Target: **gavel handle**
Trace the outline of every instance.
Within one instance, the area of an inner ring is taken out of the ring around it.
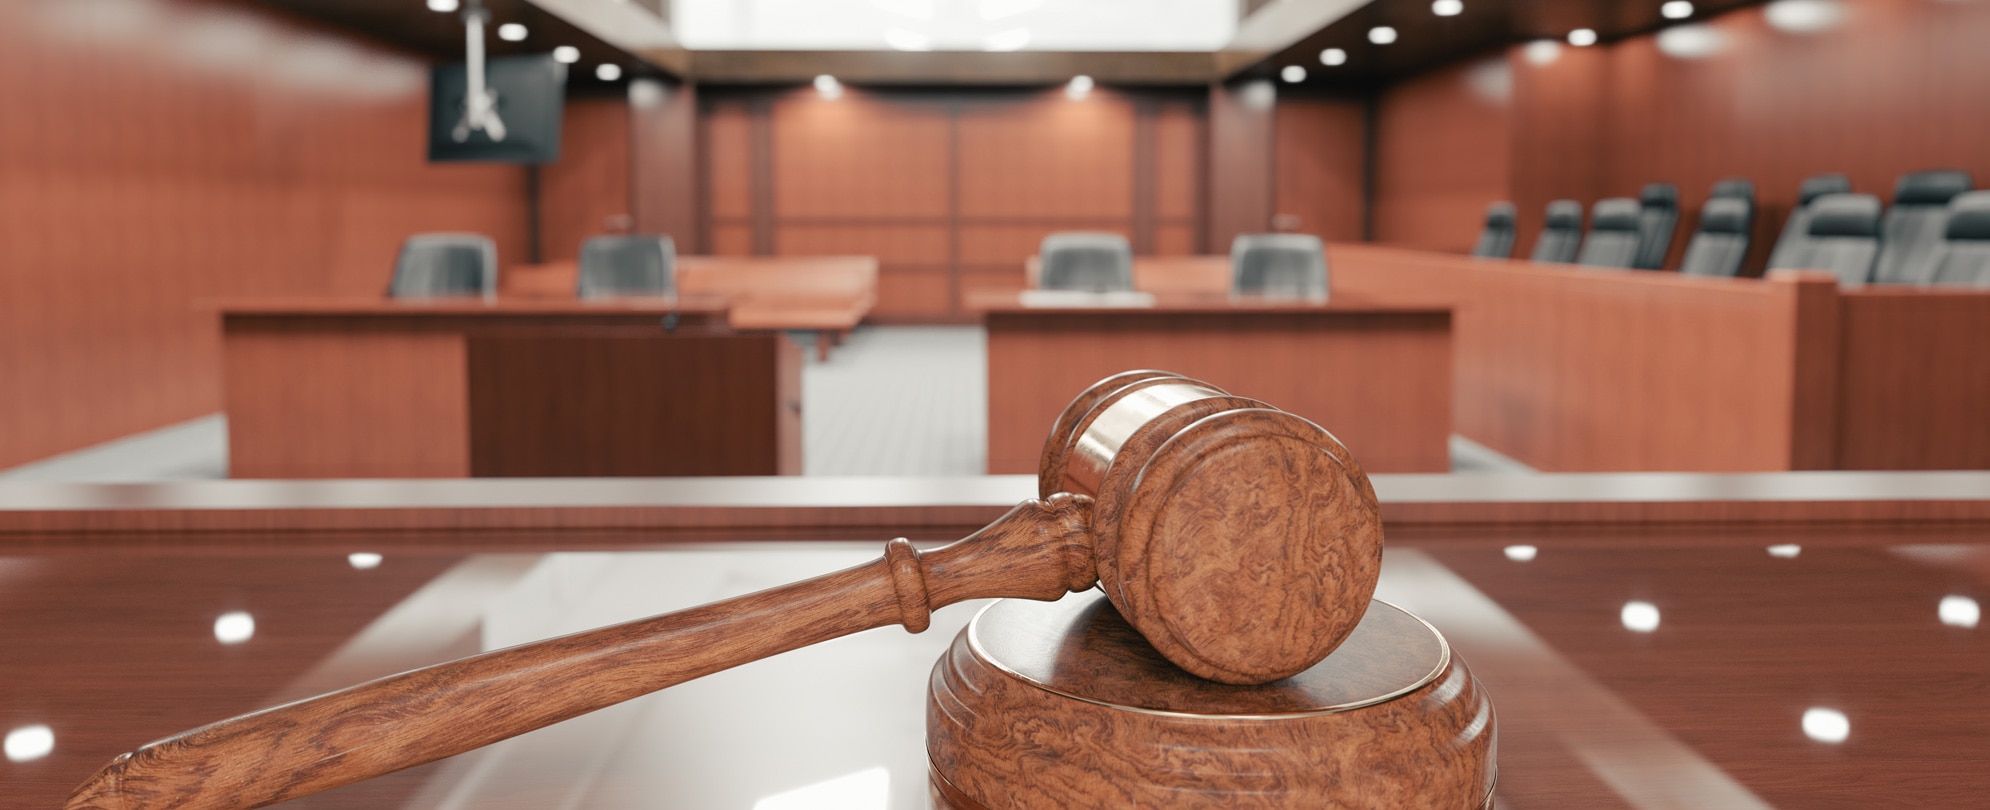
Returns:
[[[964,540],[922,555],[902,538],[887,544],[885,557],[855,568],[683,611],[500,650],[408,672],[194,729],[121,755],[76,790],[66,807],[129,810],[148,808],[251,808],[291,799],[454,755],[721,670],[863,630],[897,623],[915,632],[926,629],[930,610],[967,599],[998,597],[1052,599],[1092,585],[1088,498],[1059,495],[1045,502],[1029,501]]]

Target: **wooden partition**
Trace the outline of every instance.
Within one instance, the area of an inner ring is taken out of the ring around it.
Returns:
[[[1990,364],[1980,347],[1990,344],[1990,293],[1868,290],[1842,292],[1828,275],[1779,273],[1767,280],[1721,279],[1497,261],[1377,246],[1346,245],[1330,248],[1335,296],[1453,307],[1456,340],[1455,431],[1544,471],[1712,471],[1990,468]]]

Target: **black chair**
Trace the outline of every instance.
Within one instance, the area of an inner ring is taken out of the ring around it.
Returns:
[[[1734,197],[1716,197],[1709,200],[1701,209],[1697,228],[1688,244],[1680,269],[1683,274],[1702,276],[1733,277],[1738,275],[1749,246],[1749,226],[1752,221],[1747,201]]]
[[[583,243],[579,258],[576,293],[579,298],[597,298],[623,296],[660,296],[674,293],[674,265],[676,256],[673,239],[667,236],[645,235],[608,235],[589,238]]]
[[[1897,181],[1893,203],[1885,214],[1881,229],[1882,246],[1873,278],[1876,283],[1926,284],[1934,281],[1935,269],[1934,262],[1944,237],[1949,203],[1957,196],[1972,189],[1972,177],[1965,171],[1929,171],[1904,175]]]
[[[1658,269],[1663,267],[1678,222],[1678,191],[1675,185],[1668,183],[1650,183],[1641,190],[1639,198],[1639,247],[1633,267],[1639,269]]]
[[[1301,234],[1243,234],[1234,238],[1232,249],[1232,294],[1284,299],[1327,300],[1329,290],[1327,265],[1322,240],[1316,236]]]
[[[1959,195],[1952,200],[1944,234],[1945,238],[1935,265],[1934,283],[1945,285],[1964,285],[1990,288],[1990,191],[1977,191]]]
[[[1582,205],[1574,200],[1554,200],[1546,208],[1544,226],[1536,242],[1530,258],[1534,262],[1568,263],[1575,259],[1581,241]]]
[[[1638,201],[1630,198],[1607,198],[1596,202],[1593,206],[1589,230],[1580,247],[1575,263],[1586,266],[1619,269],[1630,269],[1638,256],[1640,241],[1640,210]]]
[[[1517,240],[1516,226],[1517,212],[1512,202],[1493,202],[1487,209],[1484,228],[1472,252],[1474,257],[1507,259],[1511,257]]]
[[[1733,198],[1745,200],[1753,208],[1756,199],[1754,183],[1746,178],[1727,178],[1717,182],[1710,193],[1710,198]]]
[[[1812,201],[1808,236],[1802,244],[1802,253],[1793,259],[1795,268],[1825,271],[1838,276],[1841,287],[1857,287],[1869,283],[1880,247],[1881,202],[1872,195],[1846,193],[1827,195]]]
[[[1810,206],[1818,198],[1831,194],[1851,193],[1851,183],[1846,175],[1833,173],[1812,176],[1801,181],[1798,202],[1793,208],[1773,248],[1767,267],[1771,269],[1800,268],[1799,257],[1808,255],[1805,243],[1809,236]]]
[[[432,233],[411,236],[404,242],[397,259],[388,295],[395,298],[495,297],[497,288],[497,254],[494,241],[482,235],[458,233]]]
[[[1109,233],[1067,232],[1051,234],[1043,239],[1039,253],[1040,273],[1037,287],[1042,289],[1102,292],[1133,290],[1131,247],[1126,237]]]

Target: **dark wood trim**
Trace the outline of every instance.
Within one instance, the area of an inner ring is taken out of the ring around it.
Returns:
[[[1136,254],[1151,255],[1155,248],[1155,201],[1157,148],[1156,119],[1158,110],[1152,102],[1144,99],[1134,99],[1135,117],[1135,131],[1132,155],[1133,170],[1131,243]]]
[[[750,130],[751,202],[753,247],[756,255],[774,255],[776,251],[775,238],[773,141],[771,106],[769,100],[759,99],[749,104]]]

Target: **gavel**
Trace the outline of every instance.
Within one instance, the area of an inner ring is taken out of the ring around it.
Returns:
[[[859,631],[898,623],[914,633],[927,629],[931,610],[968,600],[1005,597],[1052,601],[1097,585],[1129,624],[1168,660],[1195,676],[1229,684],[1261,684],[1292,676],[1324,660],[1358,625],[1377,584],[1383,539],[1375,495],[1359,465],[1333,435],[1302,418],[1178,375],[1140,370],[1112,376],[1086,389],[1060,414],[1041,457],[1038,500],[1027,501],[966,538],[923,554],[902,537],[887,543],[882,558],[854,568],[700,607],[459,659],[192,729],[118,756],[71,794],[68,808],[249,808],[280,802],[448,757],[712,673]]]

